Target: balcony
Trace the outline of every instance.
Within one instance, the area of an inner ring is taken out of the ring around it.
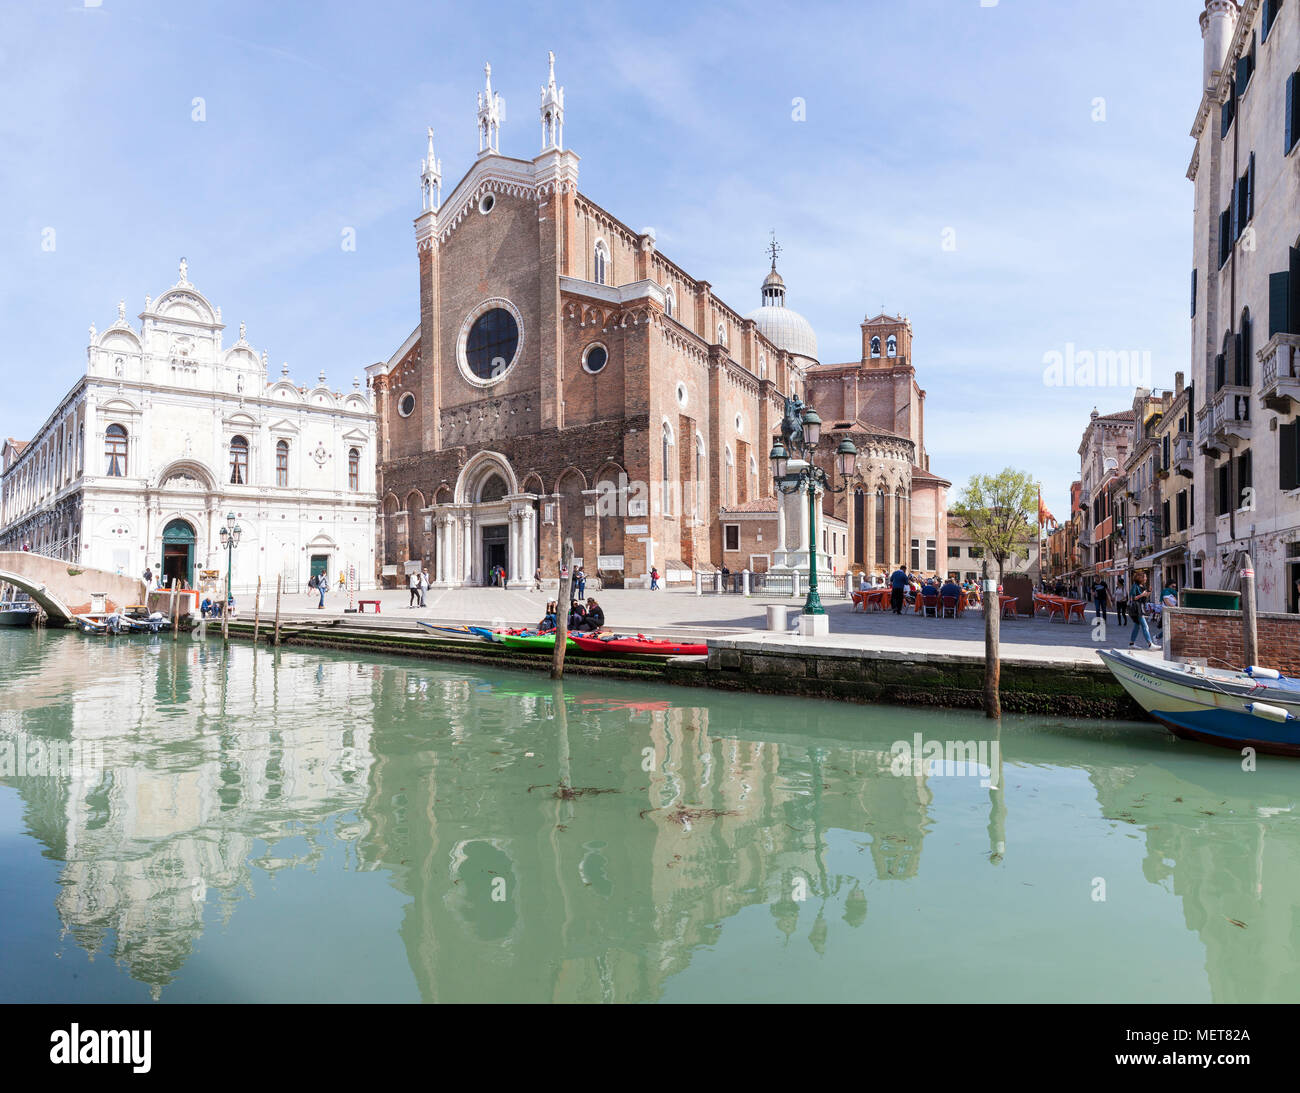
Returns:
[[[1251,389],[1245,386],[1227,385],[1214,392],[1209,403],[1198,411],[1197,436],[1199,446],[1209,455],[1217,456],[1236,447],[1239,443],[1249,440],[1251,434],[1250,413]]]
[[[1273,336],[1260,351],[1258,355],[1262,363],[1262,384],[1261,395],[1264,407],[1286,415],[1300,403],[1300,334],[1279,333]]]
[[[1173,446],[1172,459],[1173,468],[1176,473],[1184,477],[1190,478],[1194,477],[1194,468],[1195,456],[1191,434],[1187,432],[1179,432],[1175,438]]]

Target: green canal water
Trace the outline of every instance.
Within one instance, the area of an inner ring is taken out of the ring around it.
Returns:
[[[968,1001],[1300,1001],[1300,762],[1265,757],[1248,773],[1233,753],[1177,741],[1155,726],[1009,717],[998,730],[978,716],[607,682],[392,660],[164,638],[97,639],[61,632],[0,633],[0,1000],[9,1001]],[[977,746],[911,763],[893,745],[923,746]]]

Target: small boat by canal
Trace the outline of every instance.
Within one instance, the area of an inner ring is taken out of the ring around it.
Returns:
[[[556,637],[554,633],[539,634],[533,633],[513,633],[501,632],[496,634],[496,640],[510,649],[537,652],[554,651]],[[571,636],[566,642],[566,649],[572,650],[577,647]]]
[[[438,625],[422,621],[416,620],[418,626],[439,635],[478,641],[491,641],[490,635],[481,628],[462,625]]]
[[[1289,678],[1271,670],[1253,666],[1241,671],[1207,668],[1152,659],[1117,649],[1098,652],[1121,685],[1152,717],[1181,737],[1230,748],[1252,747],[1261,752],[1300,757],[1300,679]]]
[[[39,615],[39,608],[35,603],[25,598],[17,598],[13,600],[0,601],[0,627],[13,628],[23,628],[32,626]]]
[[[707,644],[674,642],[669,640],[649,638],[643,635],[591,634],[572,634],[572,640],[583,652],[608,654],[612,653],[668,657],[692,655],[708,655]]]

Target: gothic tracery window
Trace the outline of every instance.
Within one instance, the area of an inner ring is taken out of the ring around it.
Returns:
[[[120,425],[115,424],[108,427],[105,434],[106,474],[111,477],[126,477],[128,468],[128,449],[127,444],[128,438],[126,429]]]
[[[244,485],[248,483],[248,471],[249,445],[247,439],[242,436],[236,436],[231,439],[230,446],[230,484],[239,485]]]

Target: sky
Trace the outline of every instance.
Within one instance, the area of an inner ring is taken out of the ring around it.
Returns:
[[[1065,386],[1044,382],[1051,353],[1127,351],[1148,362],[1151,387],[1172,387],[1175,370],[1188,370],[1192,187],[1186,179],[1201,73],[1200,0],[1143,0],[1118,7],[1093,0],[861,0],[855,3],[390,3],[164,3],[115,0],[0,0],[0,436],[31,437],[84,369],[89,324],[110,326],[122,297],[131,319],[175,281],[181,255],[197,288],[222,309],[229,345],[245,320],[250,343],[304,384],[322,372],[337,389],[392,354],[418,322],[418,271],[412,221],[419,211],[419,165],[432,124],[447,195],[476,156],[475,99],[487,60],[506,103],[501,152],[529,159],[541,150],[537,103],[551,48],[566,96],[565,144],[580,155],[580,190],[636,230],[653,226],[660,250],[743,314],[758,305],[770,230],[778,235],[789,305],[813,322],[823,362],[857,360],[862,319],[884,310],[911,318],[932,471],[953,481],[952,500],[970,475],[1015,466],[1040,479],[1047,507],[1064,519],[1087,414],[1128,408],[1133,386]]]

